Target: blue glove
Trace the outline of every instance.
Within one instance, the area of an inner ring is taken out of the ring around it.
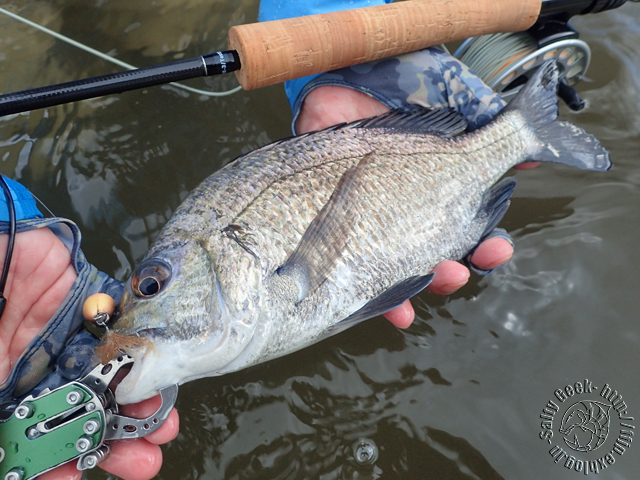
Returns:
[[[261,0],[259,10],[258,20],[261,22],[275,20],[346,10],[381,5],[388,3],[392,3],[392,0],[351,0],[347,1],[343,0]],[[313,79],[321,74],[316,74],[285,82],[285,92],[292,108],[293,109],[297,99],[304,87]]]
[[[41,218],[43,217],[42,213],[38,210],[33,196],[26,188],[19,183],[5,176],[4,178],[11,192],[14,203],[14,207],[16,216],[16,221],[34,218]],[[0,199],[0,222],[9,222],[9,213],[7,203],[4,193]]]

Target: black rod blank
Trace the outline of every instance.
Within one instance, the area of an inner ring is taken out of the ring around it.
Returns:
[[[119,93],[127,91],[194,78],[232,72],[240,69],[240,61],[236,51],[223,51],[181,61],[111,74],[8,94],[0,96],[0,116],[23,112],[81,100]]]
[[[237,51],[228,50],[167,64],[123,72],[8,94],[0,95],[0,116],[32,110],[111,94],[199,77],[231,72],[241,69],[240,61]],[[628,0],[541,0],[541,9],[537,24],[539,29],[547,23],[566,23],[572,16],[599,12],[616,8],[624,4]],[[630,0],[636,2],[640,0]]]

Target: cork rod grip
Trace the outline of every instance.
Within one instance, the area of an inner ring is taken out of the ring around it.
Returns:
[[[540,12],[542,0],[407,0],[407,1],[372,7],[232,27],[229,32],[229,47],[236,50],[240,56],[241,70],[236,72],[239,81],[244,89],[253,89],[296,78],[412,51],[447,42],[485,34],[526,30],[534,24]]]

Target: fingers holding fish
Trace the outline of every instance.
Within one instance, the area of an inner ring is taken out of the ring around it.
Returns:
[[[506,240],[500,237],[492,237],[482,242],[471,257],[471,263],[480,270],[492,270],[501,266],[510,260],[513,254],[514,250],[513,246]]]
[[[432,293],[443,295],[451,294],[466,284],[470,276],[469,270],[458,262],[447,260],[437,265],[432,272],[435,273],[432,283],[426,288]],[[415,317],[415,312],[411,304],[410,300],[406,300],[401,306],[382,315],[395,326],[399,328],[407,328],[412,324]],[[500,240],[509,246],[508,242],[502,239],[494,239]]]
[[[408,328],[412,324],[415,317],[415,312],[411,304],[410,300],[406,300],[401,306],[382,315],[394,325],[399,328]]]
[[[156,476],[162,464],[162,453],[159,446],[148,442],[144,438],[125,440],[111,443],[110,454],[99,466],[109,473],[126,480],[148,480]],[[41,475],[38,479],[45,480],[80,480],[83,476],[83,472],[78,470],[75,462],[69,462]]]
[[[432,283],[426,288],[433,293],[443,295],[448,295],[454,292],[466,284],[470,276],[469,270],[461,264],[455,261],[450,260],[446,260],[435,266],[433,272],[435,275]]]
[[[147,441],[143,438],[113,442],[111,446],[110,454],[99,466],[104,470],[118,477],[128,480],[149,480],[157,475],[162,464],[162,453],[160,447]]]
[[[513,168],[517,170],[530,170],[535,168],[539,166],[541,162],[538,162],[532,161],[530,162],[525,162],[521,164],[514,166]]]
[[[74,462],[69,462],[58,467],[45,473],[38,477],[41,480],[81,480],[83,472],[78,470]]]
[[[512,257],[514,250],[513,246],[503,238],[495,237],[486,240],[479,245],[471,258],[471,262],[480,270],[492,270],[501,266],[508,262]],[[431,293],[443,295],[451,294],[466,284],[470,276],[469,270],[458,262],[452,261],[444,261],[437,265],[434,270],[435,275],[433,281],[427,288]],[[385,318],[398,328],[408,328],[412,323],[415,317],[415,312],[409,300],[406,300],[402,306],[385,314]]]

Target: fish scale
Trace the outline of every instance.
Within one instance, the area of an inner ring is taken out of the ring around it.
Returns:
[[[291,253],[309,224],[326,202],[345,171],[356,164],[362,158],[353,156],[353,151],[376,152],[376,156],[385,159],[371,179],[369,186],[373,194],[378,196],[379,192],[393,192],[395,198],[389,200],[397,209],[399,205],[408,205],[405,209],[406,218],[415,217],[414,212],[420,212],[424,204],[432,204],[438,199],[428,195],[416,197],[416,189],[426,192],[433,192],[435,196],[450,197],[459,193],[451,184],[458,175],[486,177],[482,174],[489,169],[494,174],[487,176],[484,183],[491,184],[508,168],[522,159],[509,153],[523,147],[519,142],[505,149],[495,140],[499,134],[509,141],[511,130],[502,127],[498,133],[483,133],[456,143],[455,150],[436,147],[432,137],[426,140],[417,136],[399,139],[397,134],[367,131],[353,132],[332,131],[327,133],[329,140],[320,139],[317,143],[333,145],[349,143],[348,158],[336,159],[334,155],[320,157],[301,154],[300,150],[307,151],[308,143],[303,141],[298,149],[288,145],[276,146],[270,156],[284,163],[292,157],[306,159],[307,163],[296,163],[297,170],[280,169],[280,175],[268,183],[264,182],[261,191],[254,191],[255,195],[244,199],[246,205],[231,222],[237,222],[250,228],[253,236],[265,240],[254,246],[259,257],[269,259],[266,270],[282,263],[286,257],[260,254],[264,252],[282,251],[285,256]],[[483,148],[487,149],[487,158],[495,158],[501,152],[506,161],[480,162],[474,157],[474,173],[464,171],[462,164],[472,166],[465,156]],[[258,184],[265,171],[261,169],[252,168],[255,178],[241,175],[242,179],[252,185]],[[415,145],[406,154],[397,151],[397,144]],[[466,189],[472,195],[479,190],[484,191],[488,185],[479,184],[472,191],[468,183]],[[446,163],[448,173],[444,179],[436,175]],[[368,211],[384,212],[377,196],[375,208]],[[412,178],[412,190],[398,188]],[[373,229],[367,229],[373,234],[380,233]],[[460,160],[451,162],[457,155]],[[398,215],[397,221],[401,221],[402,215]],[[289,232],[285,236],[279,232]],[[492,144],[498,147],[491,149]]]
[[[291,347],[290,337],[300,335],[303,329],[310,343],[324,336],[327,328],[353,311],[353,303],[365,303],[407,276],[425,274],[441,261],[448,258],[460,258],[476,244],[482,234],[483,224],[469,231],[481,194],[509,168],[525,159],[533,146],[526,144],[533,139],[528,135],[513,135],[527,126],[521,119],[513,118],[506,125],[492,126],[452,142],[451,148],[441,148],[438,138],[415,135],[403,138],[404,143],[398,144],[398,135],[394,132],[374,132],[364,129],[346,134],[352,143],[357,139],[359,149],[371,148],[375,153],[373,162],[367,165],[371,172],[365,183],[369,192],[356,207],[360,210],[377,214],[362,216],[354,226],[343,257],[339,260],[334,272],[319,289],[308,297],[284,318],[277,318],[270,339],[258,356],[270,357],[287,353]],[[309,171],[321,179],[322,190],[308,188],[304,182],[296,181],[295,174],[286,178],[286,188],[273,184],[260,194],[269,199],[269,191],[280,192],[296,189],[294,195],[314,199],[315,209],[298,216],[299,206],[280,202],[253,200],[256,210],[247,209],[243,212],[254,219],[266,217],[284,222],[277,225],[256,222],[251,226],[254,239],[252,246],[258,257],[267,256],[268,262],[262,264],[266,277],[291,254],[308,226],[332,193],[344,170],[357,164],[360,158],[351,158],[344,167],[330,175],[317,163]],[[287,235],[285,224],[296,218],[294,234]],[[460,195],[459,176],[468,179],[464,186],[466,195]],[[410,145],[408,156],[399,152],[398,145]],[[381,190],[390,197],[388,202],[379,202]],[[288,152],[277,152],[277,158],[288,158]],[[288,216],[273,212],[279,208],[287,210]],[[479,151],[485,152],[482,159],[472,154]],[[327,134],[339,137],[342,132],[334,131]],[[439,211],[441,215],[433,216],[429,210]],[[341,138],[334,138],[331,143],[340,143]],[[374,239],[384,239],[384,246]],[[330,163],[341,163],[331,157]],[[348,299],[337,303],[336,298]],[[352,286],[347,292],[345,283]]]
[[[608,170],[610,163],[606,152],[591,135],[569,124],[556,121],[555,89],[559,78],[556,66],[545,63],[498,117],[478,131],[459,135],[467,124],[451,110],[429,111],[415,105],[374,118],[267,145],[236,160],[205,180],[178,208],[126,286],[113,334],[146,336],[154,348],[139,347],[128,352],[135,360],[132,370],[115,391],[119,403],[131,403],[150,397],[165,386],[207,376],[224,374],[298,350],[354,324],[393,309],[429,284],[433,268],[444,260],[460,260],[494,228],[506,210],[515,181],[508,179],[496,183],[512,165],[529,160],[549,161],[592,170]],[[142,273],[153,291],[138,291]]]

